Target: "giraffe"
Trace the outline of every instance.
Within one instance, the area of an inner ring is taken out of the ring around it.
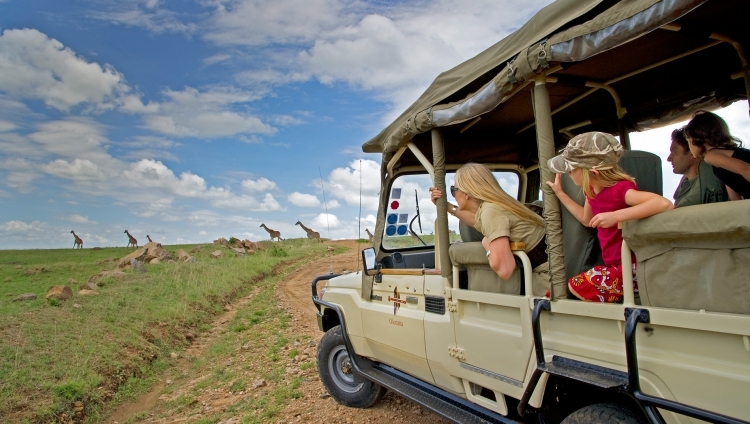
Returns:
[[[154,241],[150,238],[150,235],[147,235],[147,238],[150,243]]]
[[[311,240],[316,239],[320,242],[322,243],[322,241],[319,232],[314,231],[311,229],[305,226],[299,221],[297,221],[295,225],[299,225],[300,226],[306,231],[308,239]]]
[[[269,233],[271,240],[275,238],[279,240],[279,241],[283,241],[280,236],[280,232],[278,231],[273,230],[269,228],[263,223],[259,226],[263,228]]]
[[[78,236],[75,234],[73,230],[72,229],[70,233],[74,235],[75,240],[74,241],[74,247],[75,249],[77,245],[79,247],[77,248],[82,248],[83,244],[83,240]]]
[[[373,235],[368,228],[366,228],[366,232],[368,236],[370,244],[371,243],[373,242]]]
[[[136,248],[138,247],[137,240],[127,231],[129,230],[125,230],[124,233],[128,235],[129,241],[127,246],[125,247],[133,246]]]

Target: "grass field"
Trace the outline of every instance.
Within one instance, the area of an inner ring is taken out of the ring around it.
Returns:
[[[98,272],[115,268],[119,259],[132,251],[124,248],[6,251],[0,252],[0,416],[4,422],[41,422],[58,421],[63,414],[78,421],[100,422],[105,405],[132,398],[149,387],[156,374],[171,366],[170,352],[180,352],[187,344],[185,334],[191,332],[197,334],[207,329],[212,318],[223,312],[224,304],[259,289],[259,309],[251,309],[242,330],[271,321],[283,324],[285,315],[268,304],[268,287],[272,287],[274,268],[310,260],[326,254],[326,244],[312,243],[299,239],[285,241],[255,254],[237,258],[226,248],[224,258],[213,260],[208,256],[217,246],[207,246],[195,254],[196,262],[147,265],[145,273],[130,271],[120,280],[105,280],[95,296],[75,295],[67,301],[49,302],[43,298],[51,285],[69,285],[75,294],[79,285]],[[37,293],[37,301],[10,302],[21,293]],[[189,251],[191,246],[165,246],[170,253],[181,248]],[[271,340],[271,348],[279,343],[277,336]],[[75,417],[75,407],[85,409]],[[69,279],[77,280],[76,284],[69,283]]]

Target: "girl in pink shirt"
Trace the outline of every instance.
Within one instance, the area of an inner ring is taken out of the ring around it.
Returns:
[[[605,265],[595,267],[569,279],[568,286],[571,292],[581,300],[612,303],[621,302],[623,297],[621,251],[622,233],[618,226],[620,222],[648,217],[673,208],[672,203],[664,197],[649,192],[639,191],[633,178],[621,170],[617,164],[623,153],[623,149],[618,140],[610,134],[598,132],[592,132],[579,135],[571,139],[563,153],[549,160],[548,164],[550,169],[557,174],[554,182],[547,182],[562,203],[584,226],[597,228],[603,258]],[[562,191],[560,179],[561,173],[568,173],[573,182],[582,188],[586,198],[583,207]]]

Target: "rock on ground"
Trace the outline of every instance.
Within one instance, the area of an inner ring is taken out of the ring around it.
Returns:
[[[78,295],[86,296],[87,295],[98,295],[99,293],[95,291],[87,289],[83,289],[78,291]]]
[[[26,293],[18,296],[12,300],[13,302],[24,301],[33,300],[37,299],[37,295],[34,293]]]
[[[46,299],[51,299],[53,298],[59,300],[66,300],[73,296],[73,293],[71,288],[67,286],[58,285],[56,286],[51,286],[46,296]]]
[[[95,283],[91,282],[87,282],[79,286],[79,290],[89,290],[94,291],[98,290],[98,286]]]
[[[217,250],[213,252],[210,255],[211,258],[216,259],[220,258],[223,256],[223,252],[219,251],[221,250]]]

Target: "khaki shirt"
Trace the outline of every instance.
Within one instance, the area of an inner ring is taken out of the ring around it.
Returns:
[[[692,179],[688,179],[683,176],[674,194],[675,204],[675,208],[680,207],[694,205],[698,205],[702,203],[701,188],[699,181],[700,180],[698,176]]]
[[[499,237],[509,237],[509,241],[525,243],[525,251],[527,252],[534,248],[541,240],[545,234],[544,227],[519,218],[500,206],[489,202],[483,202],[478,209],[475,215],[476,224],[473,226],[484,235],[490,242]]]

